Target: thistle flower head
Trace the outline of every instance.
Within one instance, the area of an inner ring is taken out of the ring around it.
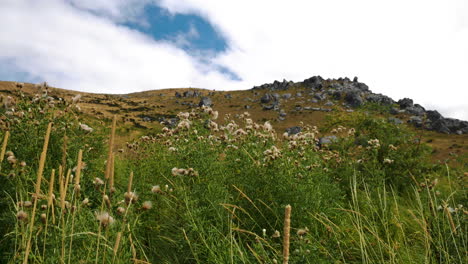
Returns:
[[[152,202],[150,201],[145,201],[142,205],[142,209],[146,211],[146,210],[150,210],[152,207]]]
[[[96,214],[96,218],[100,223],[103,227],[107,227],[107,226],[112,224],[114,222],[114,218],[107,212],[101,212]]]
[[[117,214],[122,215],[125,213],[126,209],[122,207],[118,207],[117,210]]]
[[[17,216],[18,221],[21,221],[26,222],[28,218],[28,214],[25,211],[21,210],[19,211],[18,211],[16,216]]]
[[[161,193],[162,191],[159,185],[156,185],[152,187],[151,192],[154,193]]]
[[[124,195],[125,200],[126,204],[133,203],[135,203],[138,199],[138,195],[134,192],[125,192]]]

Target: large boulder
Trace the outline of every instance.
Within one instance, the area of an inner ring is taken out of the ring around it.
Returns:
[[[413,105],[413,100],[409,98],[402,98],[404,99],[400,99],[397,103],[400,107],[401,109],[405,109],[409,107],[412,107]]]
[[[358,107],[362,105],[363,104],[363,100],[360,94],[360,92],[356,91],[349,91],[344,98],[346,103],[353,107]]]
[[[417,104],[414,105],[409,107],[407,107],[405,108],[406,112],[407,112],[411,114],[419,116],[423,116],[425,114],[425,110],[421,105]]]
[[[210,108],[213,104],[211,98],[207,97],[202,97],[198,105],[200,107],[205,106],[209,106]]]
[[[322,84],[323,80],[323,78],[319,76],[314,76],[310,78],[303,81],[302,84],[306,87],[315,90],[321,90],[323,86]]]
[[[368,102],[372,102],[381,104],[386,105],[391,105],[395,103],[393,99],[387,96],[380,94],[371,94],[367,95],[366,99]]]
[[[432,120],[430,121],[434,122],[443,118],[443,117],[438,111],[434,110],[428,110],[427,112],[426,110],[426,115],[427,119]]]

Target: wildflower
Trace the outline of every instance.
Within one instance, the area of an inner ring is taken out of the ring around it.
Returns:
[[[181,121],[180,121],[177,127],[181,129],[185,129],[186,130],[190,129],[190,122],[187,120],[183,120]]]
[[[28,218],[28,214],[25,211],[21,210],[19,212],[18,210],[17,217],[18,221],[22,221],[26,222]]]
[[[86,132],[90,133],[94,131],[94,129],[85,124],[80,123],[80,125],[79,123],[80,129],[84,130]]]
[[[398,148],[392,144],[391,144],[388,146],[390,150],[396,151]]]
[[[146,211],[146,210],[150,210],[152,207],[152,202],[150,201],[145,201],[144,203],[143,201],[142,208],[142,209]]]
[[[40,216],[41,222],[44,224],[46,224],[47,218],[46,214],[44,213],[43,212]]]
[[[21,161],[20,164],[21,167],[25,167],[27,165],[25,161]]]
[[[14,156],[14,153],[11,151],[7,151],[5,154],[7,157]]]
[[[27,208],[32,206],[32,202],[30,201],[26,201],[22,204],[25,205],[23,206]]]
[[[72,98],[72,104],[74,104],[78,103],[81,98],[81,94],[78,94]]]
[[[169,147],[168,151],[169,150],[171,152],[175,152],[178,150],[174,147]]]
[[[47,209],[47,205],[43,204],[42,206],[41,204],[41,210],[46,210]]]
[[[190,115],[190,113],[186,112],[181,112],[177,115],[180,119],[185,120],[189,119]]]
[[[211,117],[211,119],[216,120],[217,119],[219,115],[218,111],[212,111],[210,115]]]
[[[7,161],[12,165],[16,164],[17,160],[15,156],[8,156]]]
[[[309,230],[307,227],[303,229],[299,229],[297,232],[298,237],[299,236],[303,236],[303,235],[307,234],[307,233]]]
[[[266,121],[263,126],[264,130],[269,132],[273,131],[273,128],[269,121]]]
[[[97,187],[103,185],[104,185],[104,181],[98,177],[96,177],[93,182],[93,184]]]
[[[271,236],[274,238],[279,238],[281,236],[279,231],[277,230],[275,230],[274,234]]]
[[[111,205],[111,203],[108,195],[104,194],[103,196],[103,200],[109,208]]]
[[[138,197],[136,193],[132,192],[125,192],[124,195],[125,200],[126,204],[133,203],[137,201],[138,199]]]
[[[82,201],[82,205],[84,206],[87,206],[89,204],[89,200],[90,199],[86,198]]]
[[[263,238],[264,237],[266,237],[266,229],[262,229]]]
[[[383,160],[384,165],[385,164],[390,164],[394,163],[394,160],[393,160],[386,158]]]
[[[151,192],[154,193],[161,193],[162,191],[159,185],[156,185],[152,187]]]
[[[122,207],[118,207],[117,209],[117,213],[120,215],[123,215],[125,213],[126,209]]]
[[[100,223],[103,227],[106,227],[114,222],[114,218],[107,212],[101,212],[97,214],[96,213],[96,218]]]

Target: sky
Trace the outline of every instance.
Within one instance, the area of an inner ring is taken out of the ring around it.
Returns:
[[[238,0],[234,1],[220,0],[0,0],[0,80],[31,82],[47,81],[51,86],[87,92],[104,93],[125,93],[166,88],[194,87],[221,90],[240,90],[282,79],[298,82],[317,74],[325,78],[354,77],[367,84],[373,92],[387,95],[397,100],[407,96],[428,109],[436,109],[445,116],[468,120],[468,0],[397,0],[387,1],[365,0]]]

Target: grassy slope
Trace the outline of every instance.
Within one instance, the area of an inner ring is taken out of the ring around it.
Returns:
[[[211,91],[204,89],[191,89],[185,88],[156,90],[122,95],[113,95],[84,93],[57,88],[53,88],[50,94],[56,96],[69,99],[78,94],[82,95],[80,106],[86,116],[103,120],[110,119],[113,115],[117,115],[122,125],[120,137],[117,141],[117,147],[122,147],[125,142],[155,128],[160,130],[161,126],[157,121],[145,122],[141,116],[157,118],[163,116],[173,116],[182,111],[189,111],[190,107],[179,104],[183,102],[198,104],[200,98],[182,98],[178,99],[174,96],[176,92],[182,93],[189,90],[197,90],[206,96]],[[282,100],[282,107],[288,114],[285,121],[278,121],[278,112],[263,110],[259,100],[262,95],[269,91],[259,91],[257,96],[252,90],[238,91],[217,91],[211,96],[215,109],[219,112],[221,117],[227,114],[234,116],[248,111],[255,122],[262,122],[270,120],[276,129],[280,133],[289,127],[298,125],[301,121],[308,125],[317,125],[320,129],[325,122],[326,113],[310,111],[295,111],[295,105],[318,107],[323,107],[323,102],[318,104],[306,103],[306,93],[304,89],[297,88],[281,92],[278,94],[302,92],[305,97]],[[447,135],[430,131],[422,131],[413,128],[423,141],[433,148],[433,160],[437,162],[446,162],[456,165],[458,156],[466,156],[468,152],[468,134],[462,135]],[[8,82],[0,81],[0,95],[8,96],[16,89],[14,82]],[[38,93],[33,84],[25,84],[23,91],[31,96]],[[225,94],[232,94],[232,99],[226,99]],[[251,106],[249,110],[244,109],[245,104]],[[404,120],[408,118],[407,116],[398,116]],[[341,107],[336,107],[340,111],[344,111]],[[141,126],[149,129],[137,128]],[[381,116],[378,112],[375,116]]]

